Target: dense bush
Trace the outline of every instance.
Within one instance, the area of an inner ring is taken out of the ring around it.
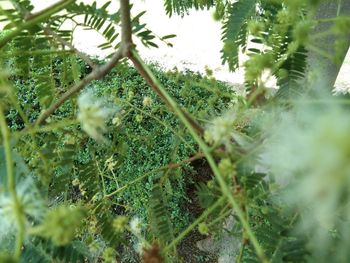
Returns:
[[[189,185],[196,183],[191,179],[196,172],[188,163],[177,169],[166,168],[170,163],[175,164],[196,154],[198,149],[186,130],[177,119],[155,95],[135,69],[125,64],[113,70],[103,81],[94,82],[81,94],[92,93],[95,100],[101,100],[113,113],[109,118],[104,142],[99,143],[88,137],[77,122],[70,124],[77,112],[77,101],[74,99],[64,104],[55,115],[48,120],[49,124],[56,121],[65,120],[69,123],[52,131],[36,134],[34,138],[27,137],[17,142],[16,148],[39,177],[50,183],[51,189],[47,198],[56,204],[58,200],[67,200],[72,197],[75,204],[86,197],[100,200],[102,196],[99,192],[89,192],[85,187],[96,187],[92,180],[98,180],[101,184],[98,190],[107,195],[113,204],[112,214],[138,218],[145,223],[149,222],[147,209],[154,184],[158,183],[157,177],[161,179],[168,208],[171,212],[170,217],[175,235],[182,231],[189,223],[193,215],[188,209],[188,202],[194,202],[194,196],[187,196],[186,189]],[[232,88],[209,77],[205,77],[189,71],[184,73],[173,71],[165,72],[155,64],[152,69],[171,95],[178,99],[181,105],[190,110],[199,121],[210,119],[221,114],[236,97]],[[13,76],[13,81],[21,108],[25,110],[30,121],[36,120],[40,113],[41,106],[39,99],[40,88],[31,78]],[[13,132],[23,130],[24,124],[15,108],[7,108],[7,120]],[[57,57],[51,70],[58,76],[55,80],[58,86],[65,85],[59,77],[64,69],[63,61]],[[82,61],[76,60],[82,75],[90,73],[91,68]],[[86,179],[86,172],[95,178]],[[125,190],[117,191],[128,185]],[[55,167],[60,162],[63,166]],[[96,59],[95,63],[103,63]],[[96,171],[93,175],[90,170]],[[31,72],[34,76],[37,72]],[[76,172],[80,170],[84,173]]]
[[[10,1],[9,8],[0,7],[1,20],[7,22],[0,36],[0,128],[1,136],[0,161],[0,262],[139,262],[195,262],[213,259],[195,248],[194,242],[206,236],[218,257],[239,262],[347,262],[349,258],[349,160],[349,96],[333,97],[331,89],[336,77],[329,63],[338,70],[349,46],[349,2],[285,0],[194,1],[164,0],[168,15],[175,13],[184,15],[192,8],[200,9],[215,7],[214,17],[223,23],[223,42],[222,59],[232,70],[238,67],[240,50],[249,55],[249,59],[244,63],[246,86],[241,97],[230,87],[215,80],[208,69],[205,77],[192,72],[165,72],[156,65],[147,65],[139,55],[132,41],[132,36],[148,47],[157,47],[156,40],[167,43],[174,35],[158,37],[141,22],[143,12],[131,17],[129,0],[120,0],[120,10],[114,13],[108,11],[109,2],[104,5],[76,3],[72,0],[62,0],[39,13],[31,13],[33,7],[29,0]],[[77,27],[98,31],[106,40],[98,47],[114,51],[104,61],[94,60],[72,47],[72,34]],[[266,76],[275,78],[279,89],[271,95],[266,85]],[[67,21],[76,26],[73,30],[63,30],[62,25]]]

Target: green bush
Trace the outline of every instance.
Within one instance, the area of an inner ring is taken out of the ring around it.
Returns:
[[[107,125],[106,142],[99,143],[86,134],[77,123],[56,130],[25,137],[17,142],[17,148],[30,166],[42,178],[50,184],[48,199],[57,204],[57,199],[76,202],[80,199],[90,198],[96,201],[101,200],[101,193],[91,189],[102,187],[101,192],[108,195],[139,178],[145,177],[119,193],[113,194],[110,198],[114,204],[112,214],[140,218],[144,223],[148,223],[150,197],[155,184],[156,186],[161,179],[174,234],[181,232],[189,223],[194,215],[188,209],[188,202],[192,202],[194,197],[187,196],[186,189],[193,183],[192,175],[196,172],[188,163],[177,169],[158,169],[187,159],[199,151],[190,135],[176,117],[154,93],[135,69],[124,64],[115,69],[103,80],[93,82],[87,89],[114,111]],[[187,108],[200,123],[221,114],[236,97],[232,87],[208,77],[189,71],[183,73],[175,71],[166,72],[156,65],[151,65],[152,69],[165,87],[179,102],[182,107]],[[36,120],[43,106],[40,103],[36,83],[30,78],[20,77],[13,81],[20,105],[26,112],[30,121]],[[75,119],[77,112],[77,101],[73,99],[68,101],[49,119],[48,123]],[[25,126],[15,108],[7,108],[7,120],[13,132],[20,131]],[[62,72],[62,61],[57,58],[52,69],[59,77]],[[82,74],[89,74],[89,66],[77,59]],[[88,176],[92,176],[99,181],[97,186]],[[37,107],[29,107],[27,101],[29,101]],[[56,79],[59,86],[63,84],[60,79]],[[63,165],[55,169],[56,163]],[[34,148],[38,153],[33,155]]]

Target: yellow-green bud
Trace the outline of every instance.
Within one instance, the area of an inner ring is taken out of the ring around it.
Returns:
[[[113,224],[113,229],[117,232],[119,233],[124,231],[128,223],[128,218],[125,216],[120,216],[116,217],[113,221],[112,226]]]
[[[202,223],[201,222],[198,226],[198,230],[200,234],[204,235],[208,235],[209,231],[209,229],[207,225],[208,224]]]

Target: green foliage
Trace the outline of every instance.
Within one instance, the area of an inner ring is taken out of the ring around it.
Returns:
[[[125,65],[116,69],[102,82],[96,82],[92,84],[99,97],[109,97],[110,104],[117,109],[115,117],[121,121],[114,124],[110,120],[105,136],[109,144],[113,144],[114,148],[109,148],[92,140],[76,125],[60,128],[56,131],[37,134],[34,139],[27,136],[17,142],[17,147],[44,184],[49,184],[48,197],[55,203],[68,202],[94,202],[97,208],[103,201],[103,193],[108,194],[120,188],[128,187],[112,198],[117,205],[113,214],[135,214],[148,220],[147,205],[156,198],[153,194],[153,179],[158,177],[156,170],[171,163],[175,163],[190,156],[195,150],[194,143],[172,113],[167,111],[159,99],[155,96],[142,78],[137,74],[136,70]],[[227,86],[191,72],[184,74],[177,72],[164,73],[154,65],[157,75],[172,94],[180,100],[182,105],[189,108],[199,118],[203,119],[220,114],[234,96]],[[185,165],[184,169],[170,170],[165,172],[165,195],[171,212],[168,216],[172,223],[168,228],[176,234],[187,225],[189,218],[188,211],[184,207],[187,199],[183,177],[192,173],[191,168]],[[111,235],[113,216],[102,216],[105,212],[101,210],[101,218],[97,219],[96,226],[101,229],[96,232],[110,245],[122,236],[116,233]],[[39,95],[21,83],[30,83],[29,80],[21,79],[16,82],[18,87],[18,93],[21,94],[20,102],[24,107],[27,100],[37,101]],[[76,111],[71,109],[69,104],[65,105],[52,117],[50,122],[61,120],[63,123],[73,117]],[[8,117],[13,130],[20,130],[23,124],[14,122],[21,117],[16,112]],[[39,225],[32,231],[38,235],[50,235],[44,226]],[[141,177],[151,171],[149,177],[129,186],[127,185]],[[62,63],[59,59],[54,65],[53,71],[60,72]],[[39,113],[30,109],[30,119],[34,119]],[[201,98],[209,96],[210,108]],[[144,98],[151,98],[151,104],[144,105]],[[33,149],[37,149],[40,144],[40,150],[33,156]],[[80,64],[79,68],[83,69],[87,68],[85,64]],[[110,210],[110,203],[104,209]],[[142,160],[134,156],[143,156]],[[77,142],[82,148],[76,147]],[[61,79],[56,80],[59,84]],[[54,218],[59,218],[54,214]]]
[[[90,258],[89,253],[81,242],[75,241],[68,245],[58,247],[53,245],[50,241],[44,240],[36,237],[29,240],[31,241],[26,242],[24,251],[20,262],[30,262],[34,260],[37,262],[51,262],[55,261],[72,262],[77,262],[85,260]]]
[[[192,231],[198,230],[201,235],[212,235],[217,240],[228,235],[241,240],[237,262],[345,262],[348,257],[349,181],[348,107],[338,105],[350,99],[345,96],[337,100],[313,90],[306,94],[309,75],[307,69],[307,50],[318,50],[315,41],[319,37],[311,34],[317,22],[312,17],[319,1],[223,1],[198,1],[164,0],[167,15],[188,13],[191,8],[200,9],[215,8],[214,18],[223,22],[223,61],[234,71],[239,65],[239,51],[245,52],[250,57],[245,63],[248,97],[238,97],[231,87],[214,79],[209,68],[207,78],[193,72],[165,71],[156,65],[140,65],[151,76],[146,77],[167,101],[165,105],[136,69],[123,62],[112,69],[103,80],[95,80],[76,97],[70,96],[42,125],[33,124],[43,112],[75,84],[79,83],[94,69],[65,46],[72,41],[74,30],[64,30],[62,25],[70,20],[75,26],[99,32],[107,41],[98,46],[101,50],[120,47],[121,11],[108,12],[109,1],[102,6],[65,1],[32,18],[29,13],[33,8],[30,1],[20,1],[4,1],[12,7],[0,10],[0,19],[7,23],[0,35],[0,122],[1,134],[0,165],[0,262],[97,262],[101,261],[148,262],[176,261],[182,255],[176,248],[188,236],[193,244]],[[337,36],[335,61],[339,60],[346,45],[348,17],[329,18],[335,25],[323,34]],[[132,17],[132,33],[146,46],[157,47],[155,34],[141,21],[144,11]],[[266,98],[265,72],[277,78],[279,90],[272,99]],[[186,118],[191,118],[203,127],[204,133],[197,134]],[[200,165],[191,163],[204,155],[208,162],[201,160]],[[56,34],[50,35],[43,29],[48,26]],[[166,42],[174,34],[158,38]],[[98,66],[105,62],[96,59],[92,62]],[[233,227],[226,226],[233,217]],[[192,255],[198,261],[203,255]],[[186,109],[187,117],[179,109]]]
[[[159,243],[163,246],[170,242],[174,237],[172,231],[173,227],[171,225],[170,219],[167,212],[168,208],[163,195],[161,185],[157,184],[153,187],[151,197],[149,203],[150,225],[155,237],[159,240]]]
[[[164,3],[165,9],[168,15],[170,16],[174,13],[178,14],[183,16],[186,13],[192,8],[199,9],[209,8],[213,6],[214,6],[215,2],[214,0],[190,0],[186,1],[182,0],[165,0]]]
[[[302,82],[305,76],[305,72],[307,67],[307,61],[306,63],[307,56],[307,52],[305,48],[301,47],[288,58],[282,65],[277,74],[279,79],[278,84],[280,88],[277,93],[277,95],[285,98],[289,98],[300,95],[302,92]]]
[[[245,45],[247,41],[247,22],[255,13],[257,2],[256,0],[250,0],[246,1],[238,1],[231,4],[228,10],[228,17],[224,23],[223,30],[223,34],[222,38],[224,45],[222,52],[222,56],[223,64],[227,62],[231,70],[237,69],[239,62],[238,58],[239,54],[239,47]]]
[[[48,212],[48,213],[42,223],[42,224],[32,229],[32,234],[45,237],[45,238],[53,240],[52,241],[55,245],[60,246],[65,245],[71,242],[75,238],[75,233],[80,225],[84,217],[84,210],[78,207],[76,208],[71,208],[63,206],[60,206]]]

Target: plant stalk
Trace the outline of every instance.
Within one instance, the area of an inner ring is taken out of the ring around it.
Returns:
[[[16,241],[15,252],[14,254],[17,261],[19,261],[20,257],[25,234],[25,221],[21,205],[18,197],[16,191],[15,175],[14,170],[14,165],[11,146],[10,141],[10,132],[7,125],[3,109],[0,103],[0,128],[2,135],[4,148],[6,159],[7,182],[8,192],[10,193],[13,203],[13,207],[17,223],[18,233],[16,236]]]
[[[200,136],[198,135],[196,130],[186,116],[183,111],[178,105],[175,101],[168,93],[150,69],[139,56],[137,51],[133,48],[130,52],[131,54],[130,58],[143,77],[151,84],[155,86],[163,98],[167,99],[166,100],[177,115],[187,128],[192,136],[198,144],[200,148],[203,152],[212,170],[220,185],[222,193],[226,196],[229,202],[232,206],[236,213],[252,244],[255,250],[258,257],[262,262],[267,263],[268,261],[265,256],[263,249],[260,245],[255,235],[249,225],[242,210],[241,209],[238,203],[233,196],[230,189],[227,185],[225,181],[218,168],[209,148]]]

